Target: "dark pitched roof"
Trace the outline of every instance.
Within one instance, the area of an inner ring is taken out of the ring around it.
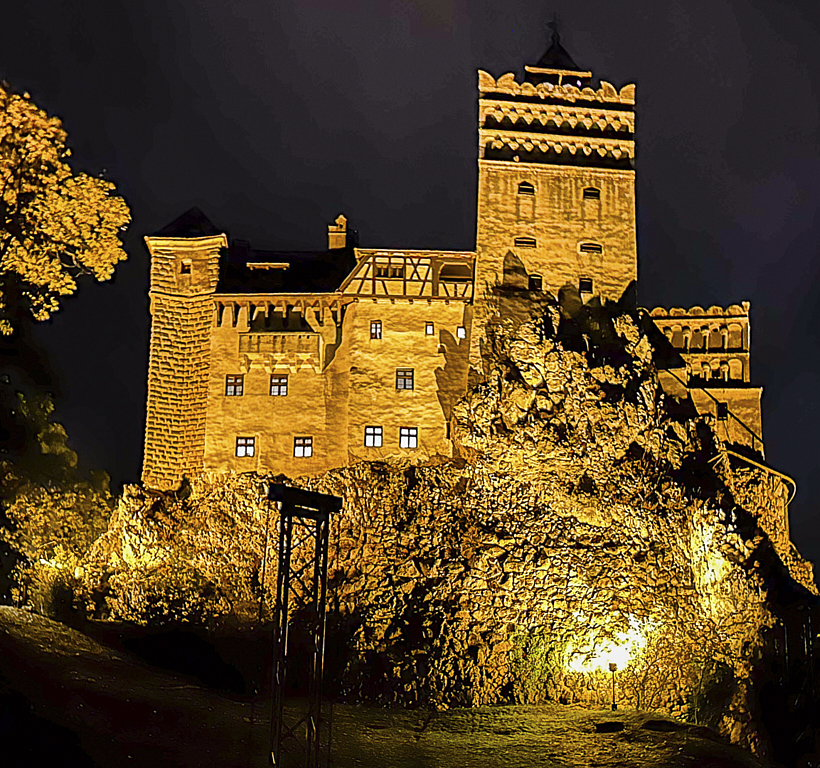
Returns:
[[[199,207],[193,207],[154,234],[160,237],[204,237],[222,234],[222,230],[217,229]]]
[[[576,71],[583,71],[575,62],[560,42],[560,36],[557,30],[557,26],[553,26],[553,33],[550,46],[535,65],[540,68]]]
[[[356,263],[352,247],[320,251],[264,251],[252,249],[244,241],[235,241],[231,245],[221,270],[217,293],[326,293],[336,291]],[[251,267],[255,263],[287,263],[289,267],[263,269]]]

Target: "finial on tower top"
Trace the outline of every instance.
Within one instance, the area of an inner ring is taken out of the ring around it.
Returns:
[[[547,27],[552,30],[551,39],[551,46],[560,45],[559,21],[557,12],[554,12],[551,21],[548,22]]]

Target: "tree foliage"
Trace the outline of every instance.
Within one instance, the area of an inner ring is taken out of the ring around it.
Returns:
[[[9,544],[18,555],[18,562],[12,574],[16,587],[13,591],[18,599],[48,613],[52,613],[53,596],[72,581],[75,568],[95,540],[106,530],[114,505],[114,499],[110,491],[108,474],[94,471],[87,478],[78,470],[76,453],[67,445],[67,433],[63,426],[52,421],[53,405],[50,396],[42,394],[25,396],[14,392],[14,407],[8,410],[16,422],[20,450],[5,453],[0,459],[0,540]]]
[[[127,258],[119,234],[130,221],[130,212],[124,200],[114,194],[115,185],[109,181],[74,172],[67,162],[70,152],[66,145],[67,136],[60,120],[50,116],[32,102],[28,94],[16,95],[4,84],[0,84],[0,335],[12,333],[11,319],[21,310],[27,310],[37,320],[45,319],[58,309],[60,297],[74,293],[79,275],[88,274],[101,281],[112,277],[115,264]]]

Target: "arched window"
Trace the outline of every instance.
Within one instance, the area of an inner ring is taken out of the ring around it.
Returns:
[[[535,186],[528,182],[521,182],[518,187],[518,195],[524,195],[535,196]]]
[[[601,193],[599,189],[592,187],[588,187],[583,190],[583,199],[588,200],[600,200]]]
[[[537,243],[535,238],[529,237],[517,237],[514,241],[514,246],[521,248],[533,248],[537,247]]]
[[[582,253],[597,254],[603,254],[603,246],[598,243],[588,242],[584,242],[580,244],[579,249]]]

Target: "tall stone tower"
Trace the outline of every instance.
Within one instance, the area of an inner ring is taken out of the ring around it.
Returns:
[[[227,236],[217,231],[199,209],[192,209],[155,235],[144,238],[151,256],[150,289],[150,310],[152,318],[148,378],[147,417],[142,481],[147,486],[164,490],[176,488],[184,476],[190,476],[201,469],[204,456],[213,296],[218,283],[220,250],[227,247]]]
[[[476,303],[490,302],[494,286],[556,292],[569,286],[578,290],[584,302],[594,297],[616,301],[637,277],[635,206],[634,84],[619,90],[604,81],[594,89],[591,72],[581,70],[562,46],[554,23],[551,45],[535,66],[526,66],[522,83],[511,72],[497,79],[479,70],[479,151],[476,283]],[[477,316],[493,313],[491,307],[477,308]]]

